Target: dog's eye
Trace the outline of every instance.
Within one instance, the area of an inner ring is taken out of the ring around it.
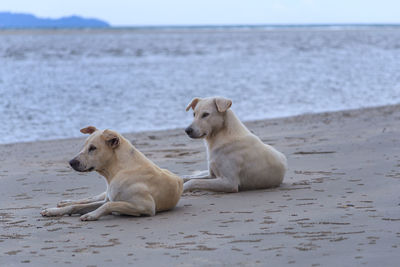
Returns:
[[[202,114],[202,118],[207,118],[205,117],[209,116],[209,113],[206,112]]]
[[[195,117],[195,113],[193,113],[193,117]]]
[[[91,152],[97,149],[95,146],[91,145],[88,150],[90,152]]]

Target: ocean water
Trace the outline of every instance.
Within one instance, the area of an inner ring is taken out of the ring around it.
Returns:
[[[233,99],[233,109],[242,120],[250,120],[382,105],[400,103],[400,28],[393,27],[313,28],[293,28],[137,29],[0,31],[0,143],[7,143],[75,137],[80,136],[79,129],[88,125],[128,132],[184,127],[190,123],[192,115],[185,112],[185,107],[192,98],[218,95]]]

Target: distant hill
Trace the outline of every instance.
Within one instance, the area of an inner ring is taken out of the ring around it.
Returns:
[[[9,28],[98,28],[111,27],[108,23],[102,20],[89,18],[85,18],[77,16],[73,16],[58,18],[60,19],[39,18],[33,15],[29,14],[20,13],[0,12],[0,29]]]

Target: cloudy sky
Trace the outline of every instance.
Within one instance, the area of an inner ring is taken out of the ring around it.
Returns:
[[[156,25],[191,25],[224,24],[303,24],[334,23],[400,23],[400,0],[139,0],[4,0],[0,0],[0,11],[6,11],[32,13],[41,17],[60,17],[74,14],[89,17],[94,17],[103,19],[115,26]]]

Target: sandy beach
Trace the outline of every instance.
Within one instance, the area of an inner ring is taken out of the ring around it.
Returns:
[[[75,199],[94,195],[104,191],[106,182],[96,173],[79,174],[68,167],[68,161],[79,151],[84,139],[74,139],[0,145],[0,221],[0,266],[46,265],[69,266],[222,266],[276,266],[280,265],[309,266],[398,266],[400,258],[400,105],[375,108],[297,116],[286,118],[249,122],[245,124],[266,143],[273,145],[288,157],[289,167],[283,186],[274,189],[226,194],[199,192],[184,194],[174,210],[158,214],[154,217],[107,216],[95,222],[81,222],[78,216],[45,218],[40,215],[42,208],[55,206],[61,199]],[[182,129],[126,135],[136,147],[160,166],[182,175],[206,169],[205,149],[202,141],[189,139]]]

